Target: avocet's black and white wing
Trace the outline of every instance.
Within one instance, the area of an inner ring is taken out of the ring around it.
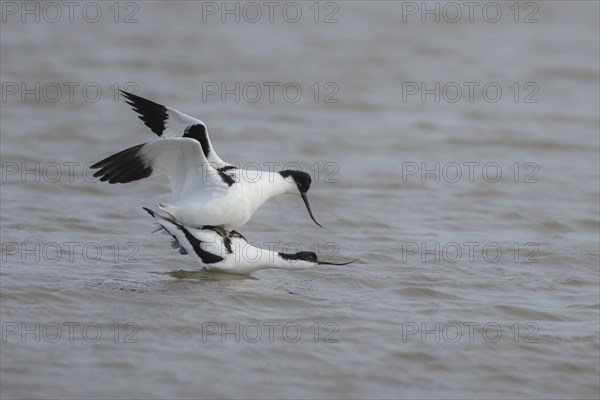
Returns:
[[[166,175],[169,180],[174,197],[178,198],[192,191],[202,190],[207,186],[227,188],[232,184],[231,177],[213,168],[206,158],[200,143],[196,140],[188,137],[174,138],[159,139],[129,148],[106,158],[91,166],[92,169],[99,169],[93,176],[110,183],[125,183],[139,180],[154,175]]]
[[[163,138],[168,138],[187,137],[197,140],[200,144],[207,160],[215,169],[230,166],[219,158],[213,147],[208,134],[206,126],[201,120],[189,116],[174,109],[157,103],[125,91],[121,90],[121,94],[125,97],[127,103],[139,114],[138,118],[142,120],[154,133]]]
[[[181,254],[190,254],[197,258],[203,263],[207,265],[224,261],[224,257],[218,254],[221,246],[210,246],[212,244],[222,243],[228,241],[229,252],[231,252],[230,238],[222,238],[215,232],[211,230],[203,230],[194,229],[194,234],[187,228],[178,223],[174,220],[163,216],[145,207],[142,208],[151,215],[159,226],[159,230],[161,228],[173,238],[172,248],[179,249]],[[209,249],[206,249],[208,243]]]

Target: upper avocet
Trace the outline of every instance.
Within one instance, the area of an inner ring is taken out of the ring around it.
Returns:
[[[307,196],[311,183],[310,174],[301,171],[289,170],[276,172],[262,171],[257,174],[250,174],[222,161],[214,151],[204,123],[178,111],[132,94],[121,91],[143,122],[161,138],[129,148],[106,158],[90,167],[99,170],[93,175],[111,183],[125,183],[142,179],[154,175],[164,174],[169,178],[173,199],[168,203],[160,203],[160,207],[182,225],[196,227],[212,227],[221,233],[243,226],[260,206],[273,196],[287,193],[300,195],[313,221],[320,226],[313,215]]]

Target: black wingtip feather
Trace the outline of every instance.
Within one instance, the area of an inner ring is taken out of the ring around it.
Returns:
[[[92,176],[100,178],[100,181],[105,182],[107,181],[112,184],[117,183],[126,183],[143,179],[150,176],[153,172],[151,166],[146,164],[139,152],[145,144],[141,144],[112,155],[91,166],[92,169],[100,169]]]
[[[152,210],[146,207],[141,207],[147,212],[154,218],[156,214],[157,213]]]
[[[146,126],[159,136],[162,136],[165,129],[165,122],[168,118],[168,112],[166,107],[162,105],[123,90],[119,90],[125,98],[128,105],[132,106],[133,110],[139,114],[138,118],[143,121]]]

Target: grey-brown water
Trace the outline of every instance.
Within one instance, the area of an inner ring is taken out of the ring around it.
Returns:
[[[1,306],[1,396],[12,398],[598,398],[600,389],[599,298],[599,7],[597,2],[389,2],[112,2],[44,3],[2,2],[1,43]],[[359,256],[360,263],[293,272],[266,270],[247,276],[205,273],[189,257],[177,254],[142,209],[166,198],[167,181],[161,177],[125,185],[110,185],[91,179],[87,165],[115,152],[155,137],[115,93],[121,87],[203,119],[221,158],[248,168],[281,169],[290,161],[314,176],[309,196],[323,230],[312,224],[299,197],[280,197],[266,204],[241,231],[250,241],[288,251],[319,249],[320,256],[343,260]]]

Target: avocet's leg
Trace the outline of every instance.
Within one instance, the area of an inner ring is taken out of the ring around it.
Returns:
[[[225,238],[229,236],[229,232],[228,232],[221,226],[212,226],[206,225],[201,228],[202,229],[209,229],[214,231],[220,235],[221,237]]]
[[[232,237],[236,237],[241,238],[245,240],[246,240],[244,236],[242,234],[235,230],[233,230],[229,232],[229,236]]]

